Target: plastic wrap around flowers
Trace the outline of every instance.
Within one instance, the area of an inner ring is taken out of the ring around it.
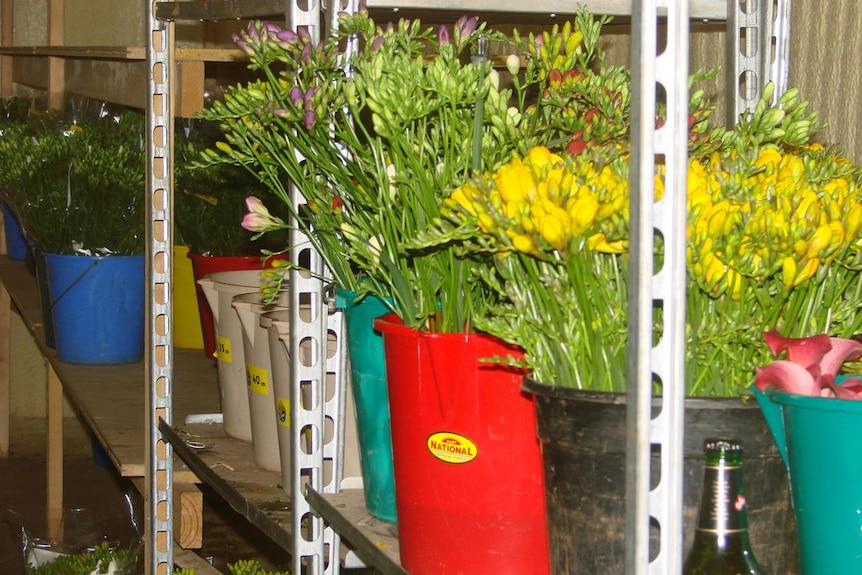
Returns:
[[[856,376],[850,376],[840,383],[836,383],[836,378],[844,363],[862,357],[862,343],[852,339],[834,338],[821,334],[804,338],[786,338],[776,331],[772,330],[763,334],[771,353],[777,357],[786,351],[786,359],[778,359],[757,370],[755,386],[765,392],[773,388],[790,394],[862,400],[862,379]]]

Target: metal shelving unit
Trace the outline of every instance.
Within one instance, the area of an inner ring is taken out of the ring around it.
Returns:
[[[782,91],[786,79],[789,0],[640,0],[589,0],[575,3],[545,0],[520,5],[479,0],[470,7],[472,12],[571,13],[581,4],[597,12],[632,16],[635,63],[634,78],[633,237],[637,290],[632,303],[637,309],[630,365],[629,466],[629,505],[627,574],[668,574],[681,570],[681,518],[683,415],[683,360],[684,344],[685,228],[686,138],[673,137],[687,132],[689,19],[728,20],[730,86],[740,87],[739,77],[748,77],[746,99],[735,98],[729,114],[733,120],[759,95],[759,85],[773,77]],[[173,2],[150,0],[147,60],[149,71],[147,162],[148,207],[150,212],[149,331],[147,349],[148,446],[147,469],[147,574],[169,575],[173,567],[172,510],[172,448],[159,432],[159,420],[171,425],[172,339],[171,335],[172,145],[171,75],[173,67],[172,21],[283,16],[292,27],[304,26],[320,34],[322,9],[315,1],[303,8],[294,0],[214,0]],[[338,574],[339,536],[311,512],[302,490],[306,484],[323,493],[337,491],[341,462],[339,425],[344,407],[343,362],[340,314],[330,314],[321,281],[293,272],[290,279],[292,319],[291,356],[298,357],[302,342],[311,342],[316,351],[307,366],[294,361],[293,420],[294,424],[293,503],[294,572],[298,575]],[[458,0],[436,0],[430,5],[419,0],[369,0],[368,8],[464,11]],[[652,204],[652,174],[657,155],[662,155],[667,166],[664,201]],[[655,273],[651,258],[654,228],[663,234],[668,255],[663,269]],[[654,130],[656,83],[664,85],[669,119],[663,128]],[[663,340],[652,348],[651,311],[656,300],[663,303]],[[656,419],[649,412],[653,377],[661,380],[665,407]],[[661,527],[661,553],[649,561],[649,528],[651,516]],[[650,449],[658,446],[662,455],[660,483],[650,489]],[[667,21],[668,37],[662,54],[656,54],[659,18]],[[296,253],[291,258],[306,258],[314,271],[323,271],[323,263],[315,252]],[[316,408],[302,409],[301,387],[310,386]],[[334,357],[326,357],[328,334],[335,334],[338,350]],[[324,460],[333,462],[332,479],[324,480]],[[332,443],[322,442],[327,426],[335,426]],[[311,435],[311,450],[299,438]],[[764,38],[752,48],[751,37]],[[293,246],[304,239],[294,235]]]

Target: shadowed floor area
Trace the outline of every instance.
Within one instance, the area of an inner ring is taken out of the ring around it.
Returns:
[[[0,571],[5,575],[24,574],[21,531],[22,526],[39,538],[46,535],[46,502],[45,419],[13,419],[11,426],[10,456],[0,461]],[[111,537],[133,537],[134,531],[130,523],[126,493],[139,513],[143,500],[128,480],[122,477],[112,468],[103,467],[95,463],[89,438],[76,419],[67,418],[64,428],[64,508],[86,510],[71,515],[81,517],[97,517],[98,526]],[[227,573],[226,565],[241,559],[258,559],[267,569],[288,571],[290,556],[254,528],[213,493],[204,488],[204,548],[197,552],[223,573]]]

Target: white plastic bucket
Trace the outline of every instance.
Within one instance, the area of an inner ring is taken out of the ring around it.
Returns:
[[[282,457],[282,480],[285,491],[288,492],[291,485],[291,452],[290,405],[291,391],[290,360],[288,352],[290,333],[289,313],[285,311],[268,312],[261,316],[261,324],[266,326],[269,330],[270,353],[273,370],[280,452]],[[348,370],[345,376],[347,380],[344,438],[344,467],[341,488],[362,488],[362,481],[356,421]],[[329,483],[332,472],[330,462],[324,462],[324,483]],[[331,337],[328,343],[328,353],[332,353],[336,345],[335,339]],[[308,405],[311,401],[311,397],[303,392],[302,402]]]
[[[246,293],[256,293],[260,291],[261,270],[221,271],[208,275],[197,281],[202,288],[213,315],[216,340],[216,354],[219,385],[225,433],[234,438],[245,441],[252,441],[252,435],[242,335],[242,329],[237,315],[232,306],[232,300],[235,295]]]
[[[263,293],[248,293],[234,296],[232,303],[241,324],[252,434],[253,450],[256,463],[263,468],[274,471],[281,471],[281,463],[277,431],[272,369],[267,328],[261,327],[260,320],[263,313],[287,309],[288,297],[287,291],[281,291],[270,305],[263,303]]]

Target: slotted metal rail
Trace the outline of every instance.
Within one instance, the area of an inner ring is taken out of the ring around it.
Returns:
[[[588,0],[576,3],[597,12],[631,13],[634,62],[632,242],[636,255],[632,279],[633,334],[630,357],[627,528],[627,574],[665,575],[681,571],[681,519],[684,363],[685,207],[686,134],[689,18],[728,20],[728,35],[728,122],[734,122],[759,96],[763,84],[770,79],[776,83],[776,97],[786,89],[790,10],[790,0]],[[145,363],[148,409],[145,508],[146,574],[169,575],[173,569],[172,509],[173,505],[172,448],[159,431],[160,419],[170,425],[173,368],[171,320],[173,169],[173,21],[180,20],[248,19],[278,16],[294,29],[302,25],[319,36],[325,10],[314,0],[303,4],[294,0],[213,0],[173,2],[150,0],[147,12],[147,63],[149,71],[147,106],[147,183],[149,284],[147,349]],[[300,357],[310,348],[307,362],[293,361],[292,419],[293,423],[293,564],[296,575],[334,575],[339,573],[339,536],[312,513],[302,491],[307,484],[324,493],[338,491],[343,459],[342,434],[345,385],[343,331],[340,313],[331,313],[324,285],[317,277],[293,271],[290,278],[292,320],[291,357]],[[508,2],[474,6],[474,11],[562,13],[568,5],[558,0],[543,0],[523,8]],[[293,234],[291,260],[324,273],[323,261],[297,232]],[[429,2],[369,0],[367,6],[462,10],[463,6],[451,0]],[[664,200],[653,204],[653,170],[658,156],[666,166]],[[668,112],[668,122],[659,131],[654,128],[656,84],[663,86]],[[652,268],[654,229],[663,235],[667,256],[663,269]],[[661,303],[662,339],[652,347],[652,311],[655,301]],[[661,480],[650,488],[650,454],[656,448],[661,455]],[[651,389],[656,380],[661,384],[663,407],[658,417],[651,416]],[[659,526],[660,550],[656,558],[649,555],[650,518]],[[668,32],[664,50],[657,54],[658,19],[666,19]],[[350,0],[329,11],[332,27],[336,11],[357,9],[356,0]],[[311,404],[302,402],[303,388],[312,396]],[[304,201],[294,189],[293,201]]]

